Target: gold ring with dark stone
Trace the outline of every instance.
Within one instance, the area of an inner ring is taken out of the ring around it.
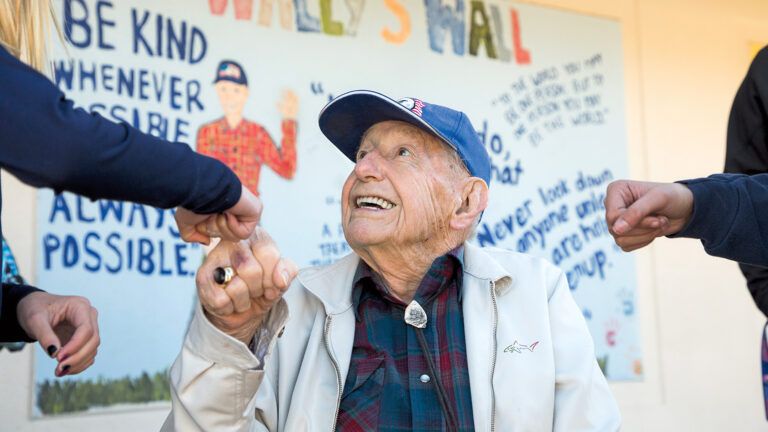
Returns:
[[[216,283],[221,285],[225,285],[229,283],[234,277],[235,273],[232,267],[226,266],[228,267],[218,267],[214,270],[213,274],[213,278]]]

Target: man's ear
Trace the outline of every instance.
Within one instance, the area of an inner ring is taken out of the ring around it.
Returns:
[[[469,177],[463,181],[461,196],[461,203],[455,211],[450,221],[450,227],[455,230],[460,231],[464,230],[471,226],[482,212],[486,209],[488,202],[488,186],[482,179],[475,177]]]

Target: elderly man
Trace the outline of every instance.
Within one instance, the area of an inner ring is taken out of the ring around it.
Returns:
[[[329,266],[302,270],[287,290],[296,271],[261,230],[249,242],[220,244],[207,258],[196,278],[202,307],[196,312],[182,351],[171,370],[173,410],[164,427],[168,430],[258,430],[281,431],[325,430],[510,431],[616,431],[620,423],[618,409],[594,357],[593,341],[561,271],[543,260],[503,250],[483,249],[466,242],[487,206],[490,160],[465,114],[415,99],[393,100],[371,91],[354,91],[334,99],[320,114],[320,129],[355,165],[342,190],[342,220],[345,236],[354,253]],[[211,279],[215,268],[230,265],[238,274],[223,287]]]

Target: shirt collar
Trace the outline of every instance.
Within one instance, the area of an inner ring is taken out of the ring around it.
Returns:
[[[241,131],[244,127],[246,123],[246,119],[242,118],[241,120],[234,128],[230,127],[226,117],[222,117],[219,121],[219,127],[221,128],[222,132]]]
[[[396,300],[390,295],[388,290],[381,278],[365,261],[361,259],[358,264],[353,280],[352,300],[353,310],[358,321],[361,319],[360,312],[360,304],[363,299],[371,295],[380,295],[386,300],[394,303]],[[431,273],[440,271],[440,266],[444,264],[445,259],[449,259],[453,261],[453,275],[448,279],[455,278],[457,288],[459,305],[462,300],[462,286],[464,262],[464,246],[462,244],[434,260],[430,268],[424,276],[424,278],[428,277]],[[419,291],[423,287],[424,279],[420,284]],[[445,285],[446,280],[443,280],[441,285]],[[419,297],[418,291],[415,298]]]

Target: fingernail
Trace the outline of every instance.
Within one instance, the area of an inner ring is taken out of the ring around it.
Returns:
[[[269,288],[264,291],[264,295],[267,300],[271,301],[277,298],[278,294],[278,289]]]
[[[54,357],[57,350],[57,347],[54,345],[49,345],[47,348],[47,354],[48,352],[49,357],[53,358]]]
[[[620,219],[614,224],[613,229],[614,231],[619,234],[623,234],[629,227],[628,223],[622,219]]]
[[[283,279],[284,286],[287,287],[289,283],[289,274],[286,269],[281,272],[281,275]]]

